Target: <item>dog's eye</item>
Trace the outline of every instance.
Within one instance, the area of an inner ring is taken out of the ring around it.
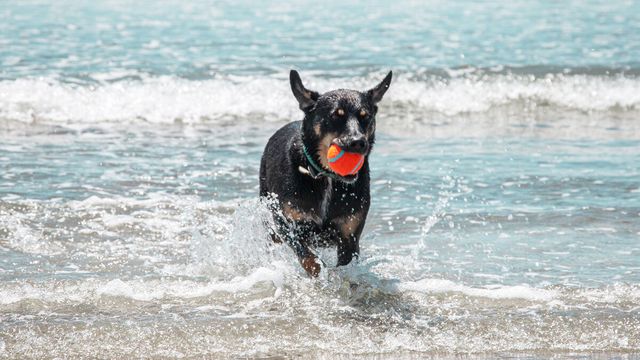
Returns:
[[[339,117],[343,117],[345,115],[345,111],[341,108],[338,108],[334,113],[335,116]]]
[[[361,109],[359,114],[360,118],[364,119],[365,118],[366,118],[368,114],[367,114],[366,110],[362,109]]]

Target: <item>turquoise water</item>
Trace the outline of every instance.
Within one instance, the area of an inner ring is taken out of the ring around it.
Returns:
[[[636,2],[491,3],[459,2],[303,2],[293,5],[252,2],[205,3],[49,2],[24,1],[0,5],[0,357],[264,357],[273,356],[364,357],[475,354],[483,357],[616,354],[631,357],[640,350],[640,38],[640,5]],[[377,144],[371,157],[372,205],[361,243],[363,256],[359,262],[339,269],[330,250],[320,254],[328,265],[317,280],[307,279],[288,247],[270,245],[264,223],[269,214],[257,198],[259,160],[266,141],[275,130],[301,115],[288,87],[288,70],[298,68],[307,86],[321,92],[340,87],[367,89],[375,84],[392,68],[395,79],[380,107]]]
[[[638,71],[640,46],[640,4],[632,1],[538,2],[521,1],[482,3],[468,1],[454,2],[438,1],[418,2],[404,0],[391,3],[383,1],[360,3],[351,1],[327,2],[302,1],[294,4],[275,4],[264,1],[222,2],[212,5],[202,2],[167,1],[160,5],[144,1],[133,4],[121,1],[71,2],[26,1],[2,7],[1,43],[5,49],[0,59],[5,65],[0,73],[4,79],[48,75],[86,79],[97,73],[110,73],[115,70],[130,71],[133,78],[141,73],[155,75],[175,75],[187,78],[201,78],[215,75],[240,74],[269,75],[280,74],[292,67],[337,76],[359,76],[389,68],[414,74],[462,66],[487,67],[522,66],[543,66],[575,68],[603,67]]]

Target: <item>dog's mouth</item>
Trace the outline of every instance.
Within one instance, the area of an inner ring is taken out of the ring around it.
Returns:
[[[359,172],[349,175],[341,175],[337,173],[332,170],[327,157],[327,153],[329,148],[333,143],[341,147],[344,145],[340,138],[335,135],[337,134],[327,134],[320,142],[318,149],[318,156],[320,160],[320,164],[322,168],[326,171],[331,173],[335,179],[348,184],[354,183],[358,178]],[[367,148],[365,152],[361,154],[366,157],[369,149]]]
[[[330,145],[333,144],[337,145],[345,151],[347,152],[356,153],[365,157],[368,155],[368,142],[366,148],[356,150],[348,147],[344,140],[338,137],[331,140]],[[359,171],[353,174],[343,175],[339,174],[332,170],[330,166],[327,166],[328,170],[332,172],[337,179],[347,184],[351,184],[357,181],[359,173]]]

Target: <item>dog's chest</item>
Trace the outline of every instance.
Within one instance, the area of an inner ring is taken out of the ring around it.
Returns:
[[[332,179],[327,179],[326,185],[322,190],[317,193],[315,204],[311,208],[309,212],[312,216],[314,222],[320,226],[326,225],[331,222],[340,222],[342,218],[348,217],[361,210],[362,206],[353,192],[347,191]]]
[[[330,216],[330,212],[332,207],[331,203],[333,199],[335,190],[332,178],[327,180],[326,186],[312,191],[311,201],[306,202],[306,206],[303,207],[304,218],[313,222],[320,226],[326,223]]]
[[[322,196],[319,208],[319,216],[320,224],[324,223],[327,219],[334,191],[333,180],[331,179],[327,179],[327,186],[322,194]]]
[[[285,203],[283,210],[286,217],[293,221],[306,221],[315,223],[320,230],[329,227],[335,228],[348,223],[352,228],[355,223],[359,223],[366,215],[365,209],[367,202],[367,197],[360,193],[358,188],[346,186],[332,179],[324,178],[321,183],[310,183],[299,191],[293,194],[294,198],[289,202]]]

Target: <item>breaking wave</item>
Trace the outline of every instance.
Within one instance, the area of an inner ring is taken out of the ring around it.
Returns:
[[[292,120],[300,117],[285,76],[275,77],[230,76],[201,80],[191,80],[171,76],[131,78],[122,74],[95,74],[90,82],[76,83],[62,82],[53,78],[27,78],[0,81],[0,119],[31,123],[69,124],[76,123],[175,123],[225,122],[242,117],[258,123],[267,120]],[[634,113],[640,109],[640,79],[623,75],[556,74],[538,75],[514,74],[490,74],[473,72],[455,76],[417,76],[409,74],[398,74],[385,100],[384,113],[386,117],[403,116],[419,120],[430,115],[448,117],[467,114],[480,114],[508,107],[511,114],[519,111],[525,113],[541,108],[560,111]],[[303,75],[307,86],[322,92],[338,87],[366,89],[374,85],[380,76],[352,79],[331,79]]]

